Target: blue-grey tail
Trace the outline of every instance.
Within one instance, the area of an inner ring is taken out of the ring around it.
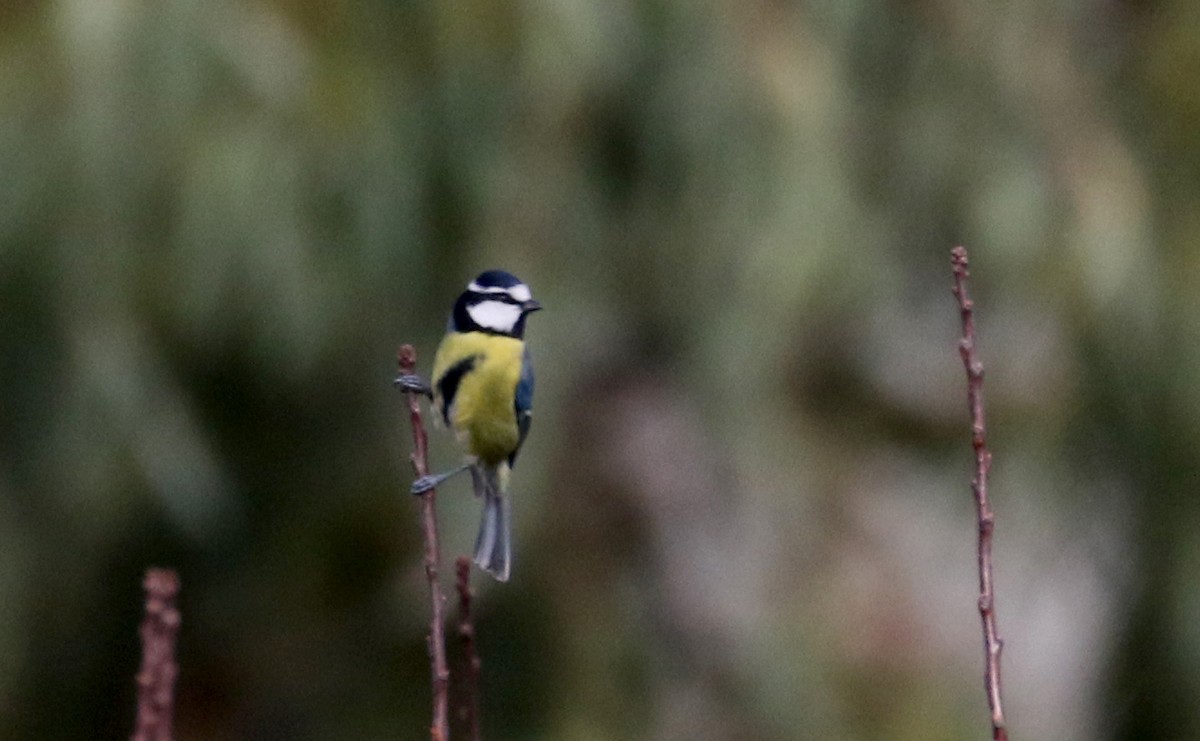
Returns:
[[[511,563],[511,517],[509,500],[501,480],[503,474],[495,469],[486,469],[475,477],[476,491],[484,500],[482,517],[475,547],[474,561],[479,567],[492,574],[498,581],[505,582],[509,579]]]

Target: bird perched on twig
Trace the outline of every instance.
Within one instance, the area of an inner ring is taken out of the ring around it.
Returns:
[[[401,376],[395,383],[405,389],[430,395],[437,417],[455,432],[468,457],[465,465],[446,473],[421,477],[412,485],[413,494],[422,494],[463,470],[471,472],[476,495],[484,498],[483,512],[473,561],[500,581],[508,581],[511,565],[511,521],[508,494],[508,476],[531,425],[534,378],[530,355],[523,339],[527,315],[542,308],[525,284],[506,271],[489,270],[476,277],[454,303],[446,333],[436,353],[432,377],[429,386],[416,376]]]

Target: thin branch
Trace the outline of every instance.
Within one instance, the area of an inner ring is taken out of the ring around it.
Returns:
[[[981,619],[985,652],[985,683],[994,741],[1007,741],[1007,733],[1002,704],[1001,659],[1003,641],[999,636],[996,624],[992,561],[992,544],[995,518],[988,497],[988,478],[992,457],[985,442],[987,434],[983,395],[984,368],[976,355],[976,342],[973,311],[974,305],[968,294],[969,263],[966,249],[959,245],[950,252],[955,283],[953,291],[960,305],[963,333],[959,348],[967,377],[967,394],[972,426],[972,443],[975,454],[976,472],[971,485],[976,504],[978,524],[978,562],[980,589],[978,604]]]
[[[470,584],[471,559],[464,555],[456,559],[456,583],[459,600],[457,628],[467,666],[467,670],[463,685],[463,699],[459,710],[460,718],[467,729],[470,741],[480,741],[479,702],[479,692],[481,672],[481,660],[477,651],[471,605],[473,595]]]
[[[429,588],[431,612],[428,648],[430,654],[433,703],[433,717],[430,730],[432,741],[448,741],[448,700],[449,672],[446,656],[443,622],[443,608],[445,599],[439,584],[440,555],[436,511],[436,488],[431,488],[422,495],[422,521],[425,544],[424,565]],[[428,439],[422,419],[419,393],[407,389],[405,393],[408,402],[415,449],[410,457],[416,477],[428,476]],[[398,350],[398,362],[402,374],[411,375],[415,372],[416,352],[412,345],[404,344]]]
[[[136,678],[137,688],[137,713],[132,741],[171,741],[172,735],[175,681],[178,673],[178,666],[175,660],[175,644],[181,621],[180,613],[175,604],[180,585],[177,574],[173,570],[152,568],[147,570],[143,584],[146,596],[144,617],[139,630],[142,642],[142,662]]]

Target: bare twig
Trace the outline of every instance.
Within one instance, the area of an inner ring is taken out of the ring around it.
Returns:
[[[448,741],[448,698],[449,672],[446,656],[443,622],[443,608],[445,599],[439,584],[440,555],[436,511],[436,488],[431,488],[422,495],[422,521],[425,544],[424,566],[429,587],[431,606],[430,630],[428,638],[428,648],[431,659],[433,717],[430,730],[432,741]],[[422,419],[419,394],[412,391],[406,391],[413,433],[414,448],[411,458],[416,477],[428,476],[428,440]],[[415,372],[416,352],[412,345],[404,344],[398,350],[398,362],[402,374],[411,375]]]
[[[475,627],[473,621],[471,608],[472,592],[470,584],[471,559],[464,555],[456,560],[456,583],[459,600],[458,623],[458,633],[467,667],[466,675],[462,683],[463,697],[460,708],[460,717],[467,730],[470,741],[480,741],[479,702],[479,691],[481,671],[481,662],[475,642]]]
[[[171,741],[172,735],[175,681],[178,673],[178,666],[175,660],[175,643],[181,620],[175,601],[180,586],[177,574],[173,570],[152,568],[147,570],[143,584],[146,596],[144,617],[139,630],[142,642],[142,662],[136,678],[137,688],[137,713],[132,741]]]
[[[978,523],[978,562],[980,589],[978,604],[982,625],[985,653],[985,685],[994,741],[1007,741],[1007,732],[1002,705],[1001,658],[1003,640],[999,637],[996,622],[992,562],[992,543],[995,519],[988,497],[988,478],[992,457],[986,445],[986,427],[983,394],[984,367],[977,357],[973,311],[974,305],[968,294],[969,263],[966,248],[959,246],[953,249],[951,255],[955,285],[953,291],[960,305],[963,333],[959,348],[967,376],[968,402],[972,424],[972,441],[976,462],[976,472],[971,486],[975,497]]]

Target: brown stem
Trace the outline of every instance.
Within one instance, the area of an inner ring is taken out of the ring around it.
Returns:
[[[178,673],[178,666],[175,660],[175,644],[181,621],[180,613],[174,604],[180,585],[177,574],[173,570],[152,568],[147,570],[143,583],[146,596],[144,617],[139,630],[142,642],[142,662],[136,678],[137,688],[137,713],[132,741],[171,741],[172,735],[175,679]]]
[[[470,586],[471,559],[464,555],[456,560],[456,583],[459,600],[458,632],[467,666],[466,676],[463,682],[463,700],[460,710],[460,716],[468,732],[470,741],[480,741],[479,704],[479,692],[481,672],[481,660],[478,654],[475,639],[475,630],[471,609],[472,592]]]
[[[969,263],[966,249],[958,245],[951,253],[955,285],[953,291],[960,305],[963,333],[959,348],[967,377],[967,394],[972,426],[972,444],[975,454],[976,472],[971,485],[976,504],[978,524],[978,562],[980,589],[978,604],[981,619],[985,652],[985,683],[994,741],[1008,741],[1002,704],[1001,657],[1003,642],[998,633],[995,612],[995,598],[993,589],[992,544],[995,518],[988,497],[988,478],[992,457],[985,442],[987,434],[983,395],[984,368],[976,355],[976,342],[973,311],[974,305],[968,294]]]
[[[439,584],[440,553],[436,512],[436,488],[432,488],[422,495],[422,521],[425,544],[424,565],[429,588],[431,611],[428,645],[431,661],[433,716],[430,732],[432,741],[448,741],[448,700],[449,672],[446,656],[443,622],[443,608],[445,600]],[[406,390],[413,433],[414,445],[411,460],[416,477],[428,476],[428,440],[422,419],[419,394]],[[404,344],[398,350],[398,363],[402,374],[411,375],[415,373],[416,353],[412,345]]]

